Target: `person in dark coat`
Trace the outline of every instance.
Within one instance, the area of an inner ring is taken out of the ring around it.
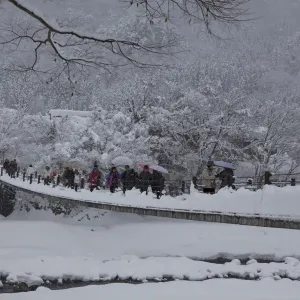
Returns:
[[[146,192],[146,195],[148,195],[148,188],[151,182],[152,176],[151,172],[150,174],[149,166],[147,165],[145,165],[142,172],[140,173],[139,178],[139,186],[141,193]]]
[[[18,166],[15,158],[13,161],[11,161],[9,166],[10,174],[11,177],[15,178],[18,168]]]
[[[114,193],[117,188],[118,188],[120,179],[120,176],[116,168],[117,167],[112,167],[109,174],[107,175],[106,179],[106,183],[109,188],[111,193]]]
[[[162,192],[164,188],[165,180],[162,174],[159,172],[155,170],[154,169],[151,179],[151,184],[152,192],[156,194],[158,200],[159,199],[161,198]]]
[[[44,181],[44,185],[50,185],[50,184],[52,180],[52,174],[51,170],[49,166],[46,166],[44,172],[43,177]]]
[[[11,178],[12,176],[12,170],[11,165],[11,161],[8,161],[7,168],[7,173]]]
[[[217,177],[221,180],[221,184],[220,188],[223,188],[227,186],[227,187],[231,187],[231,188],[235,189],[235,186],[233,185],[234,181],[234,173],[232,169],[226,168],[224,170],[219,173]]]
[[[10,163],[8,159],[5,159],[4,164],[3,162],[3,167],[6,172],[7,174],[8,172],[8,171]]]
[[[69,181],[70,171],[69,167],[66,167],[62,176],[63,182],[63,184],[66,188],[68,185]]]
[[[74,186],[74,183],[75,173],[73,169],[72,168],[69,170],[68,183],[68,187],[72,188],[73,190]]]
[[[272,174],[270,171],[265,171],[264,178],[264,184],[266,185],[270,185],[272,184],[271,180]]]
[[[121,183],[122,181],[123,194],[125,195],[126,190],[130,190],[136,185],[137,173],[127,165],[125,166],[125,170],[121,175]]]

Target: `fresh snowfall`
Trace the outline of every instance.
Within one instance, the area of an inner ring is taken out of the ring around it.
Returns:
[[[99,300],[221,300],[300,300],[300,230],[295,230],[200,222],[109,211],[91,207],[98,203],[131,207],[187,212],[202,212],[283,220],[285,224],[300,222],[300,0],[127,0],[0,0],[0,300]]]

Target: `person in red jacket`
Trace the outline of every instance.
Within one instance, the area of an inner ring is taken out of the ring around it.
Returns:
[[[99,171],[97,167],[94,167],[93,171],[90,173],[89,178],[89,186],[91,193],[96,188],[98,191],[99,189],[99,187],[100,179],[102,175],[100,171]]]

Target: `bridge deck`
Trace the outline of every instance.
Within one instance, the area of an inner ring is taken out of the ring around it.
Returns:
[[[140,196],[139,204],[126,196],[121,202],[122,196],[114,197],[118,195],[109,196],[109,193],[92,193],[88,192],[82,193],[68,192],[54,188],[47,187],[35,184],[30,185],[26,182],[16,179],[16,180],[4,177],[1,177],[0,182],[2,188],[9,188],[17,192],[25,193],[36,197],[32,197],[32,199],[43,199],[69,206],[76,206],[89,207],[120,212],[154,216],[198,221],[222,223],[267,227],[294,229],[300,229],[300,219],[295,215],[291,216],[286,214],[269,215],[265,214],[241,212],[220,211],[216,210],[211,211],[198,209],[191,209],[186,206],[184,202],[173,198],[174,202],[178,201],[177,207],[164,207],[162,201],[151,198],[153,205],[148,205],[149,201],[143,201],[148,196]],[[91,198],[86,200],[86,194]],[[102,197],[107,201],[101,201]],[[183,208],[178,208],[180,204]]]

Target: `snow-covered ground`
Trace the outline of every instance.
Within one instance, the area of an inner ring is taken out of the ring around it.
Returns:
[[[5,174],[0,179],[7,182],[26,189],[42,193],[56,196],[94,202],[102,202],[141,207],[145,207],[149,206],[153,207],[186,210],[196,210],[211,211],[226,212],[244,214],[254,214],[278,216],[285,217],[300,218],[300,207],[299,202],[300,186],[293,187],[289,186],[283,188],[279,188],[274,186],[267,186],[262,190],[254,192],[242,188],[235,192],[224,190],[219,191],[216,195],[207,195],[192,190],[191,195],[186,195],[175,198],[168,196],[164,196],[158,201],[151,193],[147,196],[136,190],[128,192],[124,198],[120,192],[113,195],[106,191],[95,191],[92,193],[87,190],[83,190],[77,193],[73,190],[58,187],[54,188],[35,183],[31,185],[27,182],[24,182],[20,179],[12,179]]]
[[[258,282],[248,281],[241,281],[230,279],[226,280],[218,279],[202,282],[176,282],[144,284],[139,285],[121,284],[113,284],[101,286],[92,286],[81,288],[57,291],[50,291],[49,289],[41,287],[35,292],[1,295],[1,299],[6,300],[54,300],[80,300],[84,299],[95,300],[101,299],[108,300],[179,300],[185,299],[190,300],[202,299],[217,300],[223,299],[240,300],[299,300],[300,290],[300,282],[291,281],[286,279],[279,282],[267,279]]]
[[[113,279],[117,276],[124,279],[129,278],[141,280],[161,279],[163,277],[171,277],[179,279],[201,280],[218,277],[226,277],[232,275],[241,278],[277,278],[286,277],[294,279],[300,278],[300,264],[296,258],[300,258],[300,231],[239,226],[164,219],[103,211],[87,209],[72,217],[53,216],[50,212],[32,210],[28,213],[23,211],[16,211],[9,217],[0,219],[1,242],[0,247],[0,269],[1,277],[11,282],[25,282],[29,285],[40,285],[45,280],[57,279],[62,280],[72,279],[88,281]],[[205,259],[212,259],[219,256],[226,257],[230,259],[237,257],[242,259],[247,258],[248,265],[239,265],[239,261],[235,260],[230,263],[222,264],[216,264],[198,261]],[[262,259],[285,260],[281,263],[257,263],[254,259]]]

